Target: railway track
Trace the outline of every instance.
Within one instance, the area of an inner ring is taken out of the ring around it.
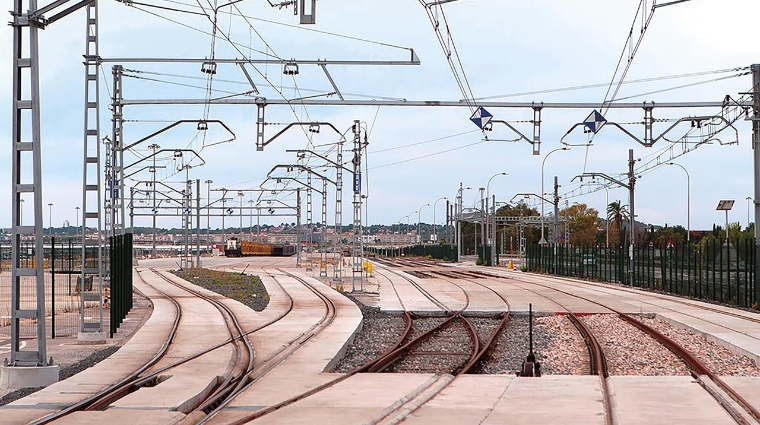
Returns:
[[[565,295],[571,296],[602,307],[609,310],[622,320],[634,326],[657,341],[681,359],[689,369],[692,376],[727,412],[738,424],[747,424],[760,422],[760,412],[755,407],[689,351],[674,341],[653,328],[629,315],[591,299],[540,283],[533,282],[523,279],[510,278],[509,280],[539,286],[559,292]],[[576,318],[575,321],[582,322]],[[742,413],[739,409],[747,413]]]
[[[663,346],[679,357],[690,370],[692,375],[700,384],[729,414],[739,424],[756,423],[760,418],[756,409],[745,399],[722,380],[687,350],[661,333],[628,315],[585,297],[545,285],[536,284],[545,288],[555,290],[567,295],[590,302],[610,310],[618,317],[656,340]],[[604,396],[605,414],[605,420],[608,425],[613,423],[612,401],[607,379],[609,375],[603,350],[597,338],[589,328],[567,308],[568,316],[583,337],[588,349],[591,373],[599,376]],[[472,273],[451,272],[426,269],[421,271],[410,272],[422,278],[438,276],[461,278]],[[720,309],[704,306],[694,303],[683,301],[675,301],[688,306],[698,308],[715,313],[721,313],[755,322],[760,322],[759,320],[738,313],[726,312]],[[488,273],[482,273],[483,278],[492,278],[507,279],[529,284],[537,283],[513,277],[508,278]],[[557,301],[532,290],[539,296],[545,297],[560,305]]]
[[[33,422],[35,424],[46,424],[63,418],[75,412],[101,410],[107,409],[109,405],[143,387],[155,385],[161,374],[173,368],[186,363],[229,344],[235,345],[234,356],[228,369],[225,373],[225,380],[205,399],[212,402],[228,392],[227,388],[236,386],[243,375],[241,371],[245,366],[235,371],[235,366],[241,363],[253,364],[253,347],[246,343],[245,333],[236,321],[221,305],[215,305],[225,317],[230,337],[222,343],[204,349],[194,354],[173,362],[169,365],[157,369],[150,370],[155,366],[165,357],[173,343],[179,328],[182,316],[182,306],[177,300],[165,292],[146,282],[138,270],[138,276],[145,284],[150,286],[172,302],[175,309],[175,318],[167,338],[155,356],[143,365],[123,379],[90,396],[59,411]],[[190,290],[169,280],[164,276],[155,271],[149,271],[159,276],[165,281],[181,288],[186,291]],[[240,343],[246,347],[246,352],[242,353],[239,347]],[[210,302],[219,302],[206,296],[205,301]]]

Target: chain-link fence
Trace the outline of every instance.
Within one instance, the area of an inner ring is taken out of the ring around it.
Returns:
[[[81,261],[82,249],[78,240],[70,239],[59,239],[54,237],[43,245],[43,268],[45,287],[45,307],[48,337],[76,336],[80,330],[81,284]],[[0,245],[0,334],[10,334],[12,291],[12,281],[11,270],[12,248],[10,244]],[[19,296],[20,308],[36,309],[36,277],[20,277]],[[19,248],[19,261],[21,267],[35,267],[35,242],[23,242]],[[37,334],[36,321],[32,319],[22,319],[19,326],[20,338],[35,338]],[[86,255],[93,262],[87,267],[97,267],[97,252]],[[87,309],[97,313],[98,305],[88,305]],[[97,246],[89,249],[97,250]]]

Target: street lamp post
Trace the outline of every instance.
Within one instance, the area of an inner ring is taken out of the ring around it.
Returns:
[[[666,165],[674,165],[679,167],[686,173],[687,179],[687,244],[690,240],[690,177],[688,172],[685,167],[679,164],[672,162],[667,162]]]
[[[251,239],[253,239],[252,226],[252,219],[253,203],[256,202],[252,199],[248,201],[250,205],[249,216],[249,232]]]
[[[242,216],[243,208],[243,204],[244,192],[240,191],[238,191],[238,195],[240,198],[240,209],[239,213],[240,223],[240,227],[239,234],[241,235],[241,239],[242,241],[243,227],[243,214]]]
[[[491,239],[491,231],[489,231],[491,224],[491,213],[489,212],[490,192],[490,183],[492,179],[496,177],[501,175],[508,176],[508,172],[502,172],[494,175],[488,180],[486,187],[486,197],[485,210],[486,210],[484,215],[485,219],[485,230],[484,235],[487,234],[489,239]],[[487,241],[491,243],[491,265],[494,265],[495,261],[495,251],[493,247],[494,241]],[[495,205],[493,205],[491,209],[495,215]],[[493,203],[495,204],[495,200]],[[495,222],[494,225],[495,228]]]
[[[76,232],[77,240],[79,237],[79,213],[80,207],[78,206],[75,207],[76,213]]]
[[[435,214],[437,202],[441,200],[448,200],[448,198],[446,197],[441,197],[434,202],[433,207],[433,232],[436,236],[435,238],[435,242],[438,242],[438,237],[436,223]]]
[[[210,227],[210,212],[211,208],[210,191],[210,187],[213,182],[214,181],[209,179],[204,182],[207,184],[207,206],[208,204],[207,211],[207,244],[209,247],[209,251],[214,252],[211,250]]]
[[[53,203],[48,203],[49,209],[49,227],[50,225],[49,235],[52,236],[52,209]]]
[[[541,237],[539,243],[541,245],[546,245],[546,241],[544,235],[544,224],[545,220],[544,207],[544,203],[543,196],[545,195],[544,182],[544,168],[546,160],[552,153],[559,151],[565,151],[571,149],[567,146],[563,146],[562,148],[558,148],[551,151],[545,156],[542,162],[541,171],[541,198]]]
[[[455,207],[456,229],[457,253],[457,262],[459,262],[461,257],[461,248],[462,244],[461,237],[462,239],[461,230],[461,223],[460,216],[462,212],[462,196],[463,190],[468,190],[473,188],[469,187],[463,187],[461,181],[457,194]]]
[[[424,238],[422,237],[421,228],[421,218],[420,220],[421,212],[422,208],[423,208],[431,205],[428,203],[419,208],[417,212],[418,214],[418,235],[420,239],[420,243],[423,244],[424,242]]]
[[[410,231],[410,218],[412,214],[417,213],[416,209],[415,211],[414,211],[406,216],[407,220],[407,235],[409,235]]]
[[[748,196],[747,198],[746,196],[747,204],[747,228],[749,228],[750,224],[750,202],[752,199],[752,197]]]
[[[226,198],[224,197],[224,193],[225,195],[227,190],[223,189],[223,196],[221,200],[222,202],[222,218],[221,222],[223,234],[222,241],[223,244],[226,244],[226,234],[225,221],[225,217],[227,213],[226,208]]]
[[[606,246],[609,247],[609,216],[606,221]],[[605,210],[606,212],[606,209],[609,205],[609,194],[608,189],[606,185],[601,186],[605,189],[606,199]]]

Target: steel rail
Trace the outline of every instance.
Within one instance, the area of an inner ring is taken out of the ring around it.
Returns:
[[[474,350],[473,355],[470,359],[456,375],[469,373],[474,367],[493,346],[499,333],[509,321],[511,319],[510,312],[510,306],[507,300],[499,293],[492,288],[470,279],[463,280],[476,284],[492,292],[504,302],[505,306],[505,311],[498,316],[501,320],[488,339],[485,344],[481,344],[478,338],[478,348]],[[407,264],[411,263],[417,266],[428,267],[436,265],[429,262],[412,260],[407,258],[401,262]],[[393,265],[393,262],[386,258],[380,259],[379,257],[372,260],[387,265]],[[448,273],[444,273],[440,271],[432,270],[430,272],[435,274],[439,274],[447,278],[453,278]],[[474,328],[467,318],[462,317],[468,327]],[[483,277],[484,273],[476,272],[474,275],[479,278]],[[460,286],[455,284],[466,293],[468,293]],[[447,280],[447,282],[454,284],[454,283]]]
[[[609,376],[606,359],[601,346],[592,331],[568,308],[559,302],[544,295],[530,289],[522,288],[544,298],[551,301],[567,312],[569,319],[579,332],[584,340],[589,354],[590,366],[590,374],[599,376],[603,395],[603,404],[605,411],[605,425],[611,425],[615,422],[612,410],[611,392],[607,380]],[[514,278],[500,277],[494,274],[493,277],[508,280],[513,280],[524,283],[531,283],[524,280]],[[610,309],[600,304],[598,305]]]
[[[469,307],[469,296],[465,290],[458,285],[449,282],[456,286],[458,286],[465,296],[465,304],[461,310],[457,313],[452,309],[440,301],[413,279],[401,272],[397,272],[390,269],[386,269],[387,271],[404,279],[417,289],[419,291],[429,300],[446,314],[461,314]],[[396,265],[392,263],[389,265]]]
[[[281,269],[276,269],[280,272],[297,280],[318,297],[325,305],[325,314],[318,323],[312,326],[309,331],[303,333],[297,338],[274,353],[262,361],[260,365],[251,373],[248,374],[247,384],[238,389],[234,392],[226,399],[212,410],[208,412],[204,418],[196,424],[203,424],[210,420],[240,394],[244,392],[275,367],[287,359],[308,341],[328,327],[334,320],[337,315],[337,307],[331,299],[323,294],[305,280],[293,274]],[[251,417],[257,414],[266,414],[269,410],[266,408],[257,412],[242,419],[242,423],[246,423],[251,420]],[[283,407],[288,400],[269,407],[280,406],[276,408]]]
[[[732,398],[757,420],[760,420],[760,412],[748,401],[729,385],[714,373],[687,350],[677,343],[655,329],[643,323],[624,313],[618,313],[622,319],[636,327],[654,338],[683,360],[687,364],[694,374],[707,376],[727,393]],[[718,402],[722,404],[720,400],[714,395],[708,391]]]
[[[233,341],[234,355],[227,370],[224,374],[225,380],[216,387],[213,392],[196,406],[193,411],[204,410],[220,402],[230,394],[245,384],[247,374],[254,368],[255,353],[254,348],[246,336],[241,324],[231,308],[222,302],[210,296],[175,282],[157,270],[150,269],[167,282],[185,291],[214,305],[224,318],[230,337]],[[240,372],[234,373],[240,363],[245,363]],[[236,343],[243,343],[244,352],[238,348]],[[245,358],[243,353],[247,354],[247,361],[241,362],[240,359]]]
[[[589,353],[591,368],[591,373],[599,376],[602,387],[602,391],[604,396],[603,400],[605,411],[605,423],[609,425],[613,424],[613,418],[611,392],[607,380],[609,376],[606,358],[600,344],[591,330],[573,313],[569,312],[568,317],[573,324],[579,331],[585,340]]]
[[[489,338],[479,351],[476,354],[462,369],[458,374],[458,375],[470,373],[474,367],[483,357],[487,352],[493,349],[498,335],[501,331],[511,319],[511,315],[508,313],[502,313],[500,322]]]
[[[142,373],[157,363],[165,355],[174,339],[179,325],[182,314],[180,304],[174,299],[168,296],[165,292],[161,291],[144,281],[138,269],[137,271],[138,277],[147,285],[162,293],[175,305],[176,316],[166,340],[159,349],[155,356],[132,373],[101,391],[90,396],[63,409],[32,422],[29,424],[36,425],[47,424],[64,417],[72,413],[83,410],[97,403],[104,397],[111,397],[111,394],[119,394],[123,395],[131,391],[132,383],[137,380]]]
[[[376,361],[367,371],[370,373],[376,373],[380,372],[401,358],[401,356],[407,354],[418,345],[427,340],[434,334],[439,332],[452,325],[457,316],[450,316],[443,322],[424,332],[410,341]]]
[[[693,374],[706,375],[731,397],[756,420],[760,421],[760,412],[727,383],[721,379],[687,350],[664,335],[645,324],[634,319],[629,315],[616,310],[597,301],[543,284],[512,278],[514,280],[555,290],[556,291],[600,306],[609,310],[618,315],[624,320],[632,324],[655,339],[668,349],[679,357],[691,370]],[[723,407],[728,411],[722,400],[715,394],[709,391],[707,392]]]
[[[157,375],[171,369],[186,363],[208,353],[213,351],[226,345],[233,341],[233,339],[229,339],[214,345],[213,345],[198,352],[187,356],[161,368],[154,370],[148,375],[133,384],[139,386],[144,381],[152,379]],[[293,299],[288,293],[283,290],[288,300],[288,306],[277,316],[255,328],[246,332],[245,336],[250,335],[267,327],[275,323],[285,317],[292,311],[293,305]]]
[[[368,361],[351,372],[354,373],[363,373],[368,371],[378,360],[383,358],[403,345],[404,341],[408,339],[411,334],[412,328],[412,315],[408,312],[404,312],[405,328],[403,332],[395,343],[382,353],[375,359]]]

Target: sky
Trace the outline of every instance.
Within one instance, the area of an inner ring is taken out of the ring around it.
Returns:
[[[602,173],[626,183],[629,148],[637,161],[636,214],[639,222],[707,229],[726,220],[716,207],[720,199],[737,200],[728,220],[746,227],[754,189],[750,122],[742,118],[710,142],[699,146],[708,128],[693,130],[687,121],[666,132],[679,118],[719,115],[721,108],[654,109],[654,137],[666,133],[649,148],[609,124],[592,137],[576,127],[595,109],[542,109],[540,155],[533,155],[533,146],[499,123],[485,136],[469,119],[472,110],[465,101],[461,107],[305,106],[293,100],[289,106],[269,105],[265,111],[267,139],[293,121],[328,122],[347,135],[343,160],[351,168],[351,124],[360,119],[368,137],[363,159],[362,189],[366,208],[361,217],[367,224],[444,222],[446,197],[453,202],[462,183],[464,208],[479,206],[483,187],[501,203],[521,198],[520,193],[541,194],[543,171],[545,192],[551,191],[554,176],[558,176],[561,207],[578,201],[603,213],[609,201],[628,203],[628,191],[613,184],[606,188],[576,178],[583,173]],[[611,83],[622,52],[624,70],[630,50],[624,48],[633,23],[634,46],[641,35],[640,0],[537,1],[459,0],[434,9],[460,80],[468,87],[463,95],[424,7],[415,0],[319,0],[315,25],[299,25],[292,8],[272,7],[264,0],[245,0],[219,10],[214,58],[382,61],[409,61],[411,48],[420,59],[420,66],[328,65],[329,73],[346,99],[405,99],[409,101],[458,101],[468,96],[486,101],[601,104],[619,85]],[[728,96],[736,100],[753,87],[747,67],[760,61],[752,19],[760,14],[757,0],[694,0],[650,10],[653,0],[646,2],[649,22],[615,98],[620,102],[720,102]],[[229,189],[227,207],[248,203],[274,166],[298,162],[293,149],[309,149],[334,160],[339,135],[323,126],[319,134],[308,133],[307,127],[294,127],[257,152],[256,147],[256,105],[200,105],[125,106],[124,142],[128,145],[179,120],[221,120],[235,135],[234,140],[221,126],[210,124],[207,132],[198,132],[194,124],[181,125],[125,152],[124,165],[132,165],[152,152],[147,147],[153,142],[165,149],[192,149],[202,158],[175,160],[171,151],[157,156],[157,180],[177,188],[185,178],[200,179],[203,204],[210,188],[212,202],[220,198],[219,188]],[[52,24],[40,34],[43,226],[75,223],[82,195],[84,10]],[[212,0],[145,0],[158,8],[101,0],[99,7],[100,54],[102,58],[100,135],[111,137],[110,98],[114,58],[212,58]],[[252,98],[241,94],[252,89],[238,66],[220,63],[211,81],[197,63],[124,62],[124,99],[206,99],[209,85],[211,97]],[[284,75],[281,65],[247,66],[261,96],[270,99],[337,99],[322,69],[314,65],[300,65],[298,75]],[[7,106],[0,118],[0,144],[11,146],[12,32],[10,26],[0,27],[0,102]],[[606,120],[619,124],[638,139],[644,139],[643,108],[603,110]],[[532,108],[488,107],[489,112],[532,139]],[[11,148],[0,150],[0,198],[11,200]],[[351,176],[345,173],[342,223],[353,221]],[[301,163],[334,181],[335,169],[316,159]],[[141,185],[152,178],[147,169],[127,179],[127,185]],[[328,188],[328,224],[334,224],[335,188]],[[313,192],[313,222],[321,221],[321,195]],[[135,220],[136,227],[152,225],[147,204]],[[273,205],[295,204],[293,191],[282,191]],[[295,217],[262,216],[260,223],[296,222]],[[180,226],[178,217],[159,217],[158,227]],[[0,208],[0,227],[10,226],[11,208]],[[656,164],[672,153],[681,167]],[[32,217],[33,202],[24,202],[23,217]],[[244,209],[243,227],[257,221]],[[307,178],[278,169],[274,176]],[[241,210],[236,208],[228,219],[237,225]],[[574,145],[569,150],[550,153],[564,144]],[[219,228],[222,219],[214,217],[209,226]],[[306,222],[306,197],[304,193],[302,222]],[[536,196],[526,202],[540,209]],[[22,166],[27,179],[32,166]],[[322,184],[315,178],[312,185],[321,190]],[[281,189],[270,181],[265,187]]]

